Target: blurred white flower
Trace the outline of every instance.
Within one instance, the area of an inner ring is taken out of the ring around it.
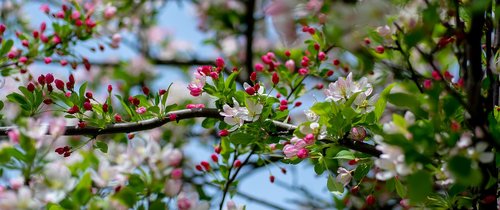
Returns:
[[[382,137],[378,135],[374,135],[374,141],[378,144],[375,148],[383,153],[375,161],[375,165],[382,170],[376,173],[376,178],[380,180],[387,180],[398,175],[406,175],[411,172],[411,168],[405,164],[405,157],[402,149],[396,146],[390,145],[384,143]]]
[[[348,170],[342,167],[339,167],[337,171],[338,175],[337,174],[336,180],[341,183],[345,186],[349,184],[352,178],[351,171]]]
[[[488,148],[488,144],[485,142],[477,142],[474,148],[468,148],[467,153],[468,151],[469,157],[470,155],[473,159],[477,159],[482,163],[488,163],[494,160],[494,153],[492,152],[488,152],[484,151]]]

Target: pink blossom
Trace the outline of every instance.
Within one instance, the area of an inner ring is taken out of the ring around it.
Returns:
[[[285,62],[285,65],[287,69],[291,72],[294,72],[295,70],[295,62],[291,59],[289,59],[289,60]]]
[[[283,152],[287,158],[292,158],[297,155],[298,149],[295,145],[289,144],[288,144],[284,146],[283,151]]]
[[[167,196],[172,197],[178,195],[182,187],[182,180],[178,180],[170,179],[166,181],[164,191]]]
[[[170,166],[178,166],[181,162],[183,158],[183,156],[182,152],[178,149],[173,149],[169,154],[167,158]]]
[[[48,14],[50,12],[50,8],[48,4],[44,4],[40,6],[40,10],[43,12]]]
[[[173,170],[172,170],[171,174],[171,178],[174,179],[181,179],[183,174],[183,170],[181,168],[177,168]]]
[[[310,71],[306,68],[300,68],[298,72],[299,72],[299,74],[303,76],[308,74],[309,72]]]
[[[76,10],[74,10],[71,15],[71,18],[75,20],[80,18],[80,12]]]
[[[178,198],[177,204],[177,208],[178,206],[179,210],[188,210],[190,209],[192,205],[190,200],[187,198],[180,198],[179,200]]]
[[[315,140],[315,138],[313,134],[308,134],[304,137],[304,141],[309,145],[313,144]]]
[[[143,114],[147,111],[146,108],[141,106],[142,107],[140,107],[136,109],[136,113],[141,114]]]
[[[203,88],[205,84],[206,80],[206,76],[201,73],[196,72],[195,74],[194,72],[195,78],[190,84],[189,82],[188,89],[190,90],[190,94],[195,97],[201,95],[203,91]]]
[[[107,19],[111,19],[115,14],[117,10],[117,8],[113,6],[107,6],[104,11],[104,17]]]
[[[20,133],[18,129],[12,129],[7,132],[7,134],[11,143],[16,144],[18,144],[19,143]]]
[[[49,126],[49,133],[56,138],[64,134],[66,127],[66,120],[63,118],[56,118],[52,120]]]
[[[264,66],[262,64],[258,63],[256,64],[255,65],[255,70],[259,72],[260,72],[264,70]]]

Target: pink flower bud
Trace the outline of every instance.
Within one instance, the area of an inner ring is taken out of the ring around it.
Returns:
[[[19,130],[15,129],[14,129],[7,131],[7,134],[11,143],[16,144],[20,143],[19,142],[20,134]]]
[[[48,64],[52,62],[52,59],[49,57],[45,57],[44,60],[45,64]]]
[[[220,57],[218,57],[215,62],[217,67],[223,68],[225,65],[225,61]]]
[[[258,63],[256,64],[255,65],[255,70],[258,72],[260,72],[264,70],[264,66],[262,64]]]
[[[141,114],[147,113],[145,112],[147,111],[145,107],[140,107],[136,109],[136,113]]]
[[[431,89],[432,85],[432,81],[428,79],[424,81],[423,85],[426,90],[427,90]]]
[[[64,11],[58,11],[55,15],[57,18],[64,19],[65,15]]]
[[[324,61],[326,58],[326,54],[323,52],[319,52],[318,54],[318,58],[320,61]]]
[[[224,130],[220,130],[218,133],[219,136],[221,137],[228,136],[229,135],[229,131],[226,129],[222,129]]]
[[[122,119],[121,115],[117,114],[114,115],[115,122],[121,122],[122,120]]]
[[[308,150],[304,148],[300,148],[302,149],[299,149],[297,153],[297,157],[301,159],[307,158],[309,154],[308,155]]]
[[[176,121],[177,117],[177,115],[173,113],[171,114],[169,114],[169,120],[172,121]]]
[[[285,62],[285,66],[290,72],[294,72],[295,70],[295,62],[291,59],[290,59]]]
[[[256,72],[252,72],[250,76],[250,80],[253,82],[255,82],[257,78],[257,76]]]
[[[104,11],[104,16],[106,19],[110,19],[113,18],[117,10],[117,8],[113,6],[107,6]]]
[[[79,11],[75,10],[74,10],[71,15],[71,18],[74,20],[81,18],[79,17],[81,16]]]
[[[20,58],[19,57],[19,62],[23,63],[23,64],[27,62],[28,60],[28,58],[24,56]]]
[[[385,50],[383,46],[381,45],[380,45],[375,48],[375,52],[379,54],[383,54]]]
[[[50,12],[50,8],[48,4],[44,4],[40,6],[40,10],[45,13],[48,14]]]
[[[171,173],[171,178],[174,179],[181,179],[183,174],[183,170],[180,168],[175,168],[177,169],[173,169]]]
[[[300,68],[298,72],[300,75],[304,76],[308,74],[309,72],[310,71],[306,68]]]

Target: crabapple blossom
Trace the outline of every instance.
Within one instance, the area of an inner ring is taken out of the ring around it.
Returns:
[[[341,183],[345,186],[349,184],[352,178],[351,171],[348,170],[342,167],[339,167],[337,170],[338,176],[337,174],[336,180]]]

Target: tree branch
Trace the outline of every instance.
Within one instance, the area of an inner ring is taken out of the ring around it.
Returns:
[[[84,128],[79,128],[75,126],[66,126],[66,129],[63,135],[68,136],[85,135],[96,136],[105,134],[126,133],[148,130],[159,127],[171,121],[168,116],[174,114],[176,115],[176,119],[177,121],[185,119],[197,118],[201,117],[208,118],[214,118],[222,120],[223,118],[220,114],[220,110],[212,108],[198,108],[196,109],[186,109],[170,112],[166,114],[166,117],[149,119],[136,122],[118,123],[109,125],[103,128],[93,127],[89,126]],[[372,145],[362,142],[346,138],[344,138],[336,142],[341,146],[377,157],[381,155],[381,152]],[[288,133],[298,128],[297,126],[272,120],[273,124],[281,131],[285,131]],[[8,126],[6,127],[0,127],[0,136],[7,136],[8,131],[17,128],[14,126]],[[332,141],[330,140],[324,139],[324,141]],[[48,130],[46,135],[49,135]]]

